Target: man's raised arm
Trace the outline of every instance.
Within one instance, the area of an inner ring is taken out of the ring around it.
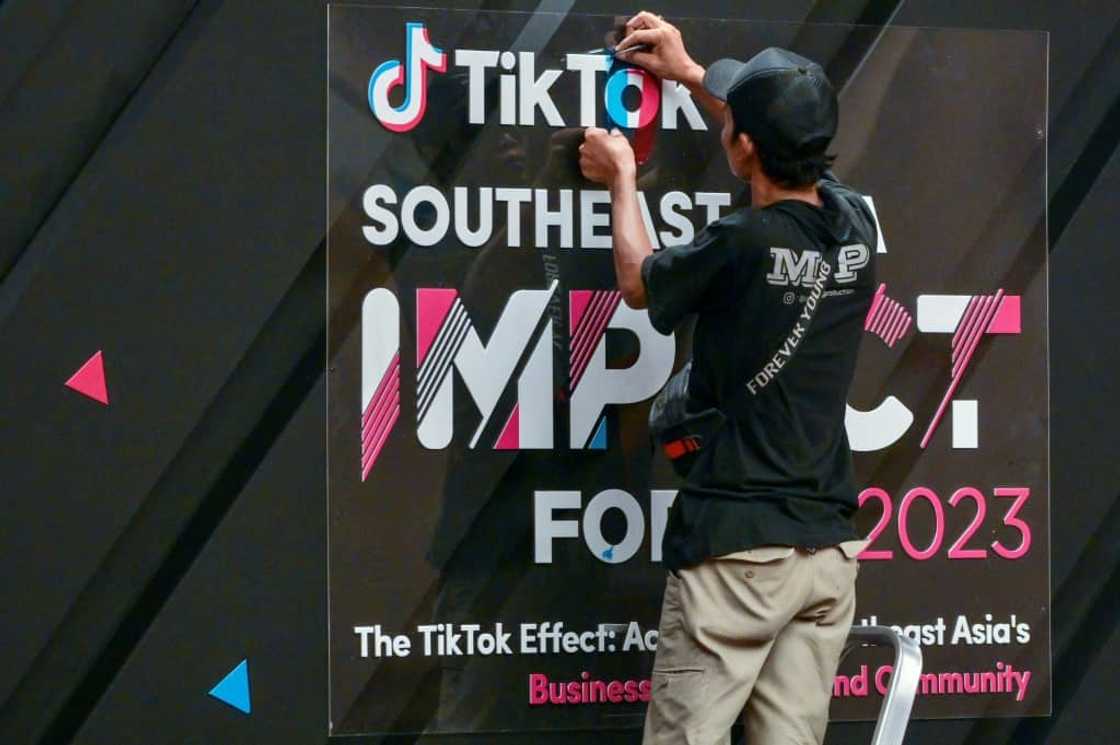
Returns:
[[[638,309],[646,307],[647,301],[644,282],[641,275],[641,267],[644,259],[652,253],[652,248],[642,220],[637,196],[635,159],[629,141],[617,129],[611,132],[593,127],[586,130],[584,143],[579,147],[581,172],[589,179],[607,186],[611,192],[613,256],[619,290],[628,306]]]
[[[659,77],[681,83],[712,117],[722,122],[725,103],[709,94],[702,85],[705,69],[693,60],[687,52],[679,29],[658,16],[647,11],[641,11],[626,23],[627,36],[615,46],[624,51],[638,45],[648,47],[649,51],[632,51],[619,55],[621,59],[643,67]]]

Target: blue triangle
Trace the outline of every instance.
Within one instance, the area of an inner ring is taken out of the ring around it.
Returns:
[[[209,691],[209,695],[247,714],[251,713],[250,694],[247,659],[244,659]]]
[[[589,449],[603,450],[607,449],[607,437],[606,420],[605,415],[601,418],[598,428],[589,445]]]

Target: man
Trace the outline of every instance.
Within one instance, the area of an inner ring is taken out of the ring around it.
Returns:
[[[663,548],[667,579],[644,743],[704,745],[729,742],[729,727],[743,711],[749,745],[822,743],[833,680],[854,613],[857,555],[863,546],[849,521],[857,506],[843,414],[864,320],[874,291],[875,221],[860,197],[831,178],[826,150],[837,128],[838,108],[835,93],[819,65],[782,49],[768,49],[745,63],[721,59],[706,71],[688,56],[677,28],[644,11],[631,19],[619,48],[645,45],[625,58],[657,75],[682,83],[722,125],[721,142],[733,174],[749,182],[751,205],[709,225],[690,245],[652,252],[636,198],[634,158],[624,135],[587,129],[579,163],[585,176],[611,188],[615,269],[620,290],[629,306],[648,309],[652,324],[666,334],[687,315],[697,313],[689,394],[699,406],[719,409],[725,421],[706,443],[671,511]]]

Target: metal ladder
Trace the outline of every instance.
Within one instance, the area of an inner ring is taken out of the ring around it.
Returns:
[[[863,646],[878,646],[891,648],[894,652],[894,661],[889,685],[880,709],[871,745],[902,745],[920,680],[922,668],[922,655],[920,647],[914,640],[885,626],[852,626],[844,653],[845,658],[855,648]]]

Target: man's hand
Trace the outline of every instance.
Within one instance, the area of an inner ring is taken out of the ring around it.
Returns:
[[[612,235],[613,255],[619,289],[626,303],[633,308],[646,307],[645,287],[641,275],[641,262],[653,251],[644,225],[638,200],[635,159],[629,140],[616,129],[609,133],[604,129],[592,127],[585,130],[584,141],[580,148],[580,168],[585,177],[595,182],[607,185],[611,193]]]
[[[592,127],[585,130],[583,144],[579,147],[581,171],[587,179],[613,188],[619,181],[627,179],[633,181],[636,171],[634,154],[628,139],[615,128],[609,133],[604,129]]]
[[[676,81],[691,87],[700,85],[705,70],[693,60],[686,51],[680,31],[659,16],[642,10],[626,23],[626,36],[615,47],[622,50],[641,44],[649,46],[651,51],[634,51],[619,55],[624,60],[641,66],[659,77]]]

